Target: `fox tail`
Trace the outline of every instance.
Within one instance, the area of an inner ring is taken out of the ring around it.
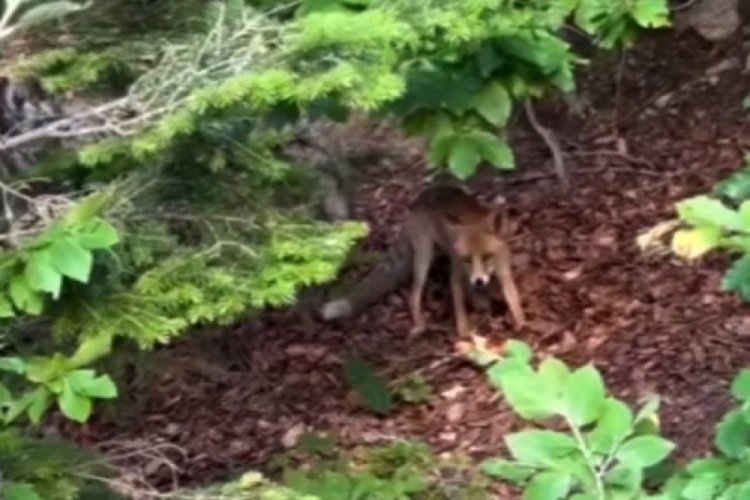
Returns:
[[[384,257],[366,277],[344,296],[324,304],[319,311],[323,320],[328,321],[350,317],[357,314],[371,305],[383,296],[399,287],[412,273],[413,248],[406,234],[401,233],[387,251]]]

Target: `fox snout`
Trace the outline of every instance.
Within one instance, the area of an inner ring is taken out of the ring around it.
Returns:
[[[491,267],[480,258],[474,258],[471,264],[470,271],[469,280],[472,287],[478,290],[485,289],[490,282],[492,270]]]
[[[480,274],[478,275],[472,275],[470,279],[470,283],[473,288],[479,289],[483,289],[489,284],[490,280],[490,276],[486,274]]]

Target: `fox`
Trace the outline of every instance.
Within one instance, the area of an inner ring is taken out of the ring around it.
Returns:
[[[325,322],[354,316],[400,286],[411,276],[412,280],[409,305],[413,325],[409,335],[418,335],[427,329],[422,306],[423,292],[431,266],[438,253],[448,255],[451,265],[450,284],[456,330],[459,338],[468,338],[474,333],[466,308],[467,292],[488,290],[494,298],[499,298],[498,284],[517,329],[522,327],[526,321],[520,295],[512,272],[511,253],[505,238],[506,222],[505,205],[501,203],[484,203],[464,186],[448,184],[427,186],[417,196],[401,229],[384,257],[364,279],[343,297],[327,302],[320,308],[319,313]]]

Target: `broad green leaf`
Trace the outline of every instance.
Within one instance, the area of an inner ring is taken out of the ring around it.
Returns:
[[[487,372],[491,382],[496,386],[500,387],[508,403],[515,412],[524,418],[537,421],[547,419],[556,413],[560,407],[560,399],[559,394],[554,387],[549,387],[533,370],[528,364],[517,362],[499,363],[492,367]]]
[[[7,404],[7,411],[5,415],[5,422],[8,423],[12,422],[23,413],[26,412],[31,422],[35,424],[40,421],[43,414],[49,406],[50,402],[49,397],[49,392],[45,386],[39,386],[34,389],[26,392],[18,399]]]
[[[87,283],[89,279],[93,261],[91,252],[82,247],[70,237],[66,237],[58,240],[50,246],[49,250],[51,254],[53,266],[62,274],[82,283]]]
[[[74,421],[81,423],[85,423],[91,414],[92,404],[90,399],[76,393],[68,380],[64,381],[62,393],[57,397],[58,405],[65,416]]]
[[[750,168],[746,167],[718,184],[715,186],[714,191],[718,194],[724,196],[736,201],[750,199]]]
[[[0,293],[0,318],[11,318],[15,316],[12,304],[6,295]]]
[[[731,386],[731,392],[734,397],[744,402],[750,401],[750,369],[743,369],[734,379]]]
[[[631,494],[639,490],[643,480],[643,470],[637,466],[628,466],[621,463],[614,467],[605,474],[605,484],[609,486],[615,486],[628,492]]]
[[[734,231],[743,231],[746,229],[743,221],[738,212],[728,207],[719,200],[703,195],[684,200],[676,204],[676,209],[680,219],[694,226],[715,226]]]
[[[462,180],[467,178],[474,174],[481,159],[480,153],[478,149],[478,145],[468,137],[461,136],[457,138],[452,142],[449,154],[448,165],[452,173]]]
[[[62,286],[62,276],[53,266],[50,252],[45,249],[31,253],[25,267],[25,274],[29,285],[33,290],[47,292],[51,293],[54,299],[59,298]]]
[[[42,312],[43,306],[43,301],[40,295],[29,287],[27,279],[24,275],[18,274],[12,277],[10,281],[9,290],[10,296],[15,306],[19,309],[31,315],[38,315]]]
[[[503,351],[509,359],[516,359],[523,362],[530,362],[533,356],[533,352],[530,346],[526,343],[515,339],[511,339],[506,342],[503,347]]]
[[[65,357],[59,352],[47,357],[37,357],[27,362],[26,375],[29,380],[36,383],[49,383],[62,375],[68,371]]]
[[[409,136],[423,136],[433,141],[441,137],[452,135],[456,132],[453,123],[449,114],[443,111],[436,111],[420,109],[411,114],[403,121],[403,127]]]
[[[110,377],[106,375],[96,376],[94,370],[88,369],[83,369],[72,372],[65,377],[71,387],[77,394],[91,398],[109,399],[117,397],[117,389]]]
[[[633,416],[632,412],[628,406],[622,402],[614,398],[608,398],[603,404],[601,413],[595,427],[588,437],[588,441],[591,448],[595,451],[604,454],[608,454],[615,450],[613,449],[631,433],[633,424]]]
[[[567,366],[561,361],[555,358],[547,358],[539,365],[538,376],[541,382],[556,392],[562,394],[563,389],[569,378],[571,373]]]
[[[743,234],[732,234],[722,236],[720,243],[721,247],[730,250],[735,250],[744,253],[750,253],[750,236]]]
[[[673,252],[679,256],[691,260],[700,257],[711,250],[717,247],[720,242],[722,233],[720,228],[716,226],[702,226],[694,228],[678,230],[674,233],[671,244]]]
[[[560,500],[566,497],[572,485],[571,476],[563,472],[555,471],[550,472],[542,472],[534,476],[528,484],[525,489],[523,497],[524,500]]]
[[[598,371],[594,366],[589,364],[576,370],[567,380],[564,388],[565,412],[568,419],[575,425],[580,427],[596,420],[600,413],[606,397],[605,387]]]
[[[496,82],[489,82],[477,96],[475,104],[477,112],[490,123],[496,126],[501,126],[505,124],[510,116],[512,108],[512,101],[510,95],[503,85]]]
[[[18,374],[24,374],[26,370],[26,363],[23,359],[16,357],[0,357],[0,371],[6,371]]]
[[[729,470],[729,463],[723,459],[717,458],[706,458],[704,459],[697,459],[689,463],[686,469],[691,475],[714,474],[720,474],[718,475],[726,474]]]
[[[669,6],[667,1],[659,0],[636,0],[631,4],[632,8],[631,13],[638,24],[644,28],[655,28],[666,27],[670,25],[669,16]]]
[[[554,2],[549,2],[546,8],[545,17],[549,26],[558,26],[563,24],[568,17],[572,14],[574,10],[579,4],[579,0],[558,0]]]
[[[374,369],[374,368],[359,356],[350,356],[344,362],[344,372],[345,378],[349,384],[357,393],[361,398],[366,407],[375,412],[381,414],[385,414],[389,413],[392,407],[392,397],[390,393],[386,382]]]
[[[3,486],[2,491],[4,500],[44,500],[37,492],[35,488],[32,484],[9,481]]]
[[[91,250],[108,248],[119,242],[119,238],[116,230],[108,221],[96,218],[91,223],[86,225],[84,229],[76,235],[76,241],[85,249]]]
[[[739,459],[743,457],[750,441],[750,425],[744,417],[740,409],[736,409],[727,413],[717,426],[714,442],[717,448],[728,457]]]
[[[742,482],[734,487],[735,491],[734,492],[735,495],[730,499],[733,500],[742,500],[750,498],[750,480]],[[729,496],[727,499],[720,498],[719,500],[730,500]]]
[[[472,135],[477,143],[479,154],[496,168],[500,169],[511,170],[515,168],[515,159],[512,151],[506,141],[499,137],[483,132],[475,132]]]
[[[730,291],[738,293],[743,300],[747,302],[750,301],[750,256],[746,255],[734,262],[726,273],[722,282],[722,288],[726,291]]]
[[[110,353],[112,341],[112,336],[106,333],[102,333],[85,339],[81,344],[73,355],[68,361],[69,366],[73,368],[77,368],[88,364]]]
[[[445,160],[446,161],[456,139],[456,135],[450,135],[442,135],[435,138],[430,142],[428,153],[429,161],[432,166],[441,166]]]
[[[682,498],[689,500],[710,500],[714,499],[716,494],[720,492],[725,486],[725,481],[721,475],[713,474],[703,474],[690,479],[682,491]]]
[[[27,409],[27,414],[31,422],[35,424],[39,423],[41,421],[42,417],[52,402],[50,393],[45,386],[39,386],[29,394],[29,403]]]
[[[524,482],[536,472],[534,468],[521,465],[505,460],[497,458],[493,458],[483,462],[481,467],[484,473],[490,476],[512,482],[513,483],[520,484]]]
[[[545,430],[527,430],[505,436],[504,440],[513,457],[524,465],[542,467],[554,465],[559,459],[579,451],[574,438],[562,433]]]
[[[643,468],[652,466],[664,460],[671,452],[675,448],[674,444],[658,436],[651,435],[637,436],[625,442],[619,449],[614,457],[622,464],[627,467],[634,468],[638,467]]]

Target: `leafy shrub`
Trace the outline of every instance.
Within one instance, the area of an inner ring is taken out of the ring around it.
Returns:
[[[489,474],[524,486],[526,498],[567,498],[584,499],[633,498],[644,493],[641,488],[645,470],[663,461],[674,448],[673,444],[655,434],[653,425],[659,400],[652,399],[635,415],[625,403],[608,395],[599,373],[591,364],[573,371],[556,358],[547,358],[535,371],[530,364],[531,352],[525,344],[511,342],[508,347],[509,356],[493,364],[487,371],[490,382],[502,391],[511,408],[521,417],[539,424],[548,423],[553,420],[563,425],[568,432],[535,428],[507,435],[504,440],[514,460],[492,459],[484,463],[484,470]]]
[[[685,468],[659,480],[659,474],[665,470],[665,460],[674,449],[674,444],[659,435],[658,412],[659,399],[651,395],[637,413],[633,412],[628,405],[608,394],[598,371],[590,364],[574,370],[555,358],[547,358],[535,369],[531,366],[532,354],[528,346],[521,342],[509,341],[500,354],[481,346],[471,353],[477,362],[487,367],[489,381],[500,390],[515,413],[524,419],[550,428],[532,428],[504,436],[512,460],[496,458],[486,460],[482,467],[487,475],[522,486],[525,499],[618,500],[741,500],[750,493],[750,370],[742,370],[733,381],[731,391],[741,406],[730,411],[717,426],[715,444],[721,455],[691,461]],[[656,485],[647,488],[649,480]]]
[[[724,290],[735,292],[745,301],[750,300],[750,199],[750,155],[746,155],[744,168],[718,184],[711,195],[701,195],[681,201],[676,206],[679,219],[686,227],[675,232],[672,239],[672,249],[676,254],[689,259],[696,259],[715,249],[724,249],[739,257],[727,272],[723,281]]]

